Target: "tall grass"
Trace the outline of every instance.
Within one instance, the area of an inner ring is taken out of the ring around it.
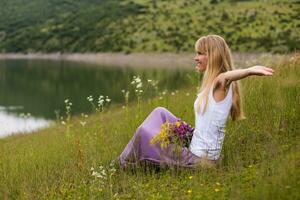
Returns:
[[[150,173],[140,169],[134,172],[119,170],[115,171],[115,167],[111,161],[117,158],[138,127],[154,107],[163,106],[189,123],[194,125],[194,117],[193,104],[196,92],[196,85],[157,98],[141,100],[141,106],[137,107],[136,103],[126,104],[125,109],[118,105],[112,106],[108,109],[85,118],[86,123],[82,125],[83,116],[72,117],[69,122],[68,134],[66,134],[66,126],[58,124],[48,129],[31,134],[11,136],[0,140],[0,198],[5,199],[192,199],[300,199],[300,194],[299,190],[300,186],[299,174],[300,156],[299,134],[300,124],[300,59],[298,54],[286,58],[273,67],[276,71],[274,77],[251,77],[241,81],[242,85],[244,104],[247,119],[239,122],[228,122],[222,153],[222,159],[217,167],[212,169],[198,169],[194,171],[185,170],[175,171],[171,169]]]

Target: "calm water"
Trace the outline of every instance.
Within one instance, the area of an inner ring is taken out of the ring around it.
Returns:
[[[55,111],[64,112],[64,99],[69,98],[73,104],[72,109],[73,114],[92,112],[92,107],[86,99],[90,94],[97,98],[101,94],[107,96],[112,99],[112,103],[123,103],[122,89],[129,90],[133,93],[130,84],[133,76],[141,76],[142,80],[150,79],[159,80],[159,90],[168,89],[166,90],[173,91],[192,83],[195,79],[195,74],[193,70],[181,69],[142,69],[109,67],[103,67],[90,64],[70,62],[68,61],[34,60],[0,60],[0,137],[14,133],[21,132],[29,132],[47,126],[50,122],[56,118]]]

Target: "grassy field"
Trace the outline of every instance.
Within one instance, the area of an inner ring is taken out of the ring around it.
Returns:
[[[196,92],[196,83],[179,91],[169,91],[164,95],[160,94],[156,98],[143,100],[139,98],[138,102],[127,105],[112,105],[103,111],[87,116],[71,116],[70,120],[64,119],[65,125],[57,124],[48,129],[33,134],[12,136],[0,140],[0,199],[7,199],[238,199],[300,199],[300,173],[300,142],[299,138],[300,120],[300,55],[295,54],[286,57],[272,67],[276,70],[274,77],[251,77],[241,81],[242,86],[244,103],[247,119],[240,122],[228,121],[225,140],[222,152],[222,159],[216,168],[208,169],[198,169],[194,171],[184,170],[179,171],[170,169],[157,172],[145,172],[139,169],[134,173],[120,170],[111,163],[121,152],[134,133],[136,129],[154,107],[163,106],[189,123],[194,124],[194,117],[193,104]],[[266,65],[270,62],[266,60],[261,62]]]

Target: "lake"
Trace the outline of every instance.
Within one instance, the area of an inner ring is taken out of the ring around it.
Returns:
[[[193,65],[191,69],[181,68],[139,68],[111,66],[100,66],[96,64],[91,64],[60,60],[35,60],[10,59],[8,60],[0,60],[0,138],[10,134],[24,132],[30,132],[48,126],[50,122],[56,119],[57,115],[65,112],[65,107],[64,100],[69,98],[72,103],[72,114],[89,113],[92,111],[92,105],[87,101],[87,97],[92,95],[96,101],[100,95],[108,96],[113,104],[124,104],[124,98],[122,90],[129,90],[131,95],[135,92],[130,83],[134,76],[140,76],[143,81],[144,86],[148,79],[159,81],[158,85],[159,91],[174,91],[189,84],[194,83],[198,76],[193,70]],[[129,101],[134,101],[134,96],[130,95]],[[150,91],[146,95],[151,96]]]

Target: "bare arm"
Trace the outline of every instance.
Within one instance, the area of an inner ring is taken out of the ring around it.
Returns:
[[[271,68],[270,68],[263,66],[254,66],[244,69],[240,69],[229,71],[219,74],[215,81],[215,88],[219,88],[219,87],[224,90],[227,90],[227,88],[230,84],[232,81],[236,81],[247,77],[252,75],[263,76],[272,76],[274,72],[275,71]]]
[[[229,86],[232,81],[236,81],[247,77],[252,75],[263,76],[272,76],[274,72],[274,70],[273,69],[262,66],[255,66],[244,69],[239,69],[225,72],[218,75],[214,81],[215,82],[213,90],[213,95],[214,99],[218,102],[225,98],[226,95],[229,88]]]

